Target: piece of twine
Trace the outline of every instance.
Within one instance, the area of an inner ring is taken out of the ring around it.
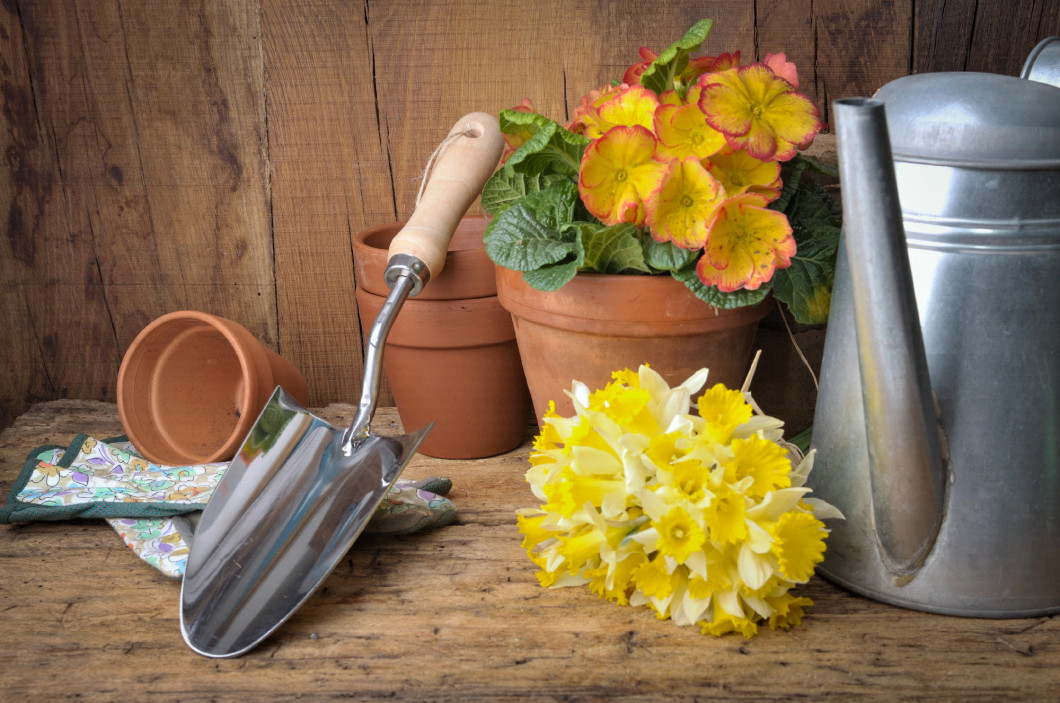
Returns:
[[[462,137],[473,138],[480,136],[480,134],[471,123],[467,123],[461,131],[450,133],[435,149],[430,156],[421,177],[421,182],[416,201],[416,207],[418,207],[426,187],[435,164],[454,141]]]
[[[758,348],[753,359],[740,391],[755,413],[759,415],[767,415],[757,403],[750,392],[750,388],[760,359],[763,352]],[[800,359],[809,372],[814,383],[815,389],[819,391],[818,380],[810,363],[802,351],[797,341],[782,309],[778,309],[790,339]],[[794,464],[797,465],[803,460],[805,455],[799,447],[783,438],[777,441],[791,456]]]

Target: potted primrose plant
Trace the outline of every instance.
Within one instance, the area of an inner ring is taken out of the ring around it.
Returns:
[[[816,106],[798,91],[797,68],[782,54],[767,54],[763,61],[741,65],[739,52],[694,58],[714,24],[709,18],[696,24],[679,40],[657,56],[645,47],[621,80],[586,94],[565,127],[537,112],[529,100],[498,115],[508,146],[502,164],[483,189],[482,206],[491,219],[484,236],[486,252],[497,265],[499,301],[513,316],[521,356],[538,418],[543,416],[551,399],[567,415],[572,409],[562,393],[575,377],[593,388],[606,385],[614,368],[635,368],[647,361],[674,384],[707,365],[714,380],[738,387],[746,370],[757,325],[776,299],[801,323],[819,324],[827,320],[839,230],[839,206],[811,174],[835,175],[834,170],[802,154],[823,126]]]

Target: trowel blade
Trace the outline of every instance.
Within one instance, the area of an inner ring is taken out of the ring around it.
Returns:
[[[307,411],[281,388],[277,388],[214,492],[201,517],[190,550],[181,592],[181,628],[185,641],[197,653],[211,657],[235,657],[253,648],[291,616],[314,592],[351,547],[431,427],[397,437],[370,435],[357,441],[348,456],[342,449],[344,431]]]

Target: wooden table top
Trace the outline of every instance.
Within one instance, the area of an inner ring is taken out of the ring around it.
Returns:
[[[802,624],[786,632],[763,629],[751,640],[734,634],[716,639],[656,618],[649,610],[620,607],[594,597],[585,589],[545,590],[536,583],[535,568],[521,551],[514,510],[535,505],[524,479],[529,443],[505,455],[478,461],[447,461],[416,456],[404,477],[449,476],[455,484],[451,497],[459,509],[458,523],[434,531],[398,537],[363,537],[301,610],[256,649],[237,659],[214,660],[195,655],[184,643],[179,632],[179,586],[137,559],[103,520],[0,526],[0,698],[7,700],[309,700],[338,698],[444,700],[679,700],[818,697],[1056,699],[1060,694],[1060,617],[992,621],[941,616],[900,609],[852,595],[817,577],[798,592],[815,600]],[[56,401],[35,406],[0,435],[0,489],[5,497],[30,450],[42,444],[66,444],[80,431],[101,438],[121,434],[115,405],[89,401]],[[395,410],[381,409],[372,427],[381,434],[400,428]],[[333,404],[319,413],[337,422],[349,421],[353,407]]]

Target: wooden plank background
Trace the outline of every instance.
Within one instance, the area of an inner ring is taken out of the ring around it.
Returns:
[[[199,309],[237,320],[294,363],[307,378],[313,406],[357,398],[363,366],[350,241],[357,230],[409,216],[427,156],[460,115],[473,110],[495,112],[530,96],[546,114],[565,120],[583,93],[621,75],[642,44],[659,51],[702,16],[717,20],[708,51],[740,50],[745,60],[784,50],[799,66],[803,90],[825,111],[834,97],[871,93],[886,81],[915,71],[976,70],[1015,74],[1037,40],[1060,32],[1060,0],[805,0],[744,2],[527,0],[335,0],[6,0],[0,6],[0,84],[2,88],[0,209],[0,428],[37,401],[61,398],[113,400],[119,360],[136,334],[150,319],[179,308]]]

